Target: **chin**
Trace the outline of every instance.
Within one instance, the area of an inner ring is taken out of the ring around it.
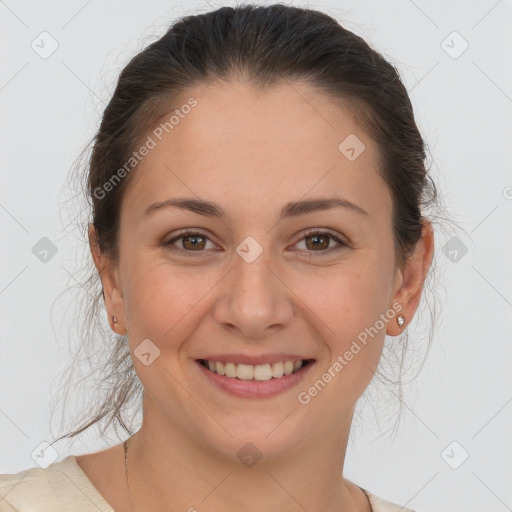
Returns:
[[[285,456],[304,440],[305,432],[304,424],[297,424],[296,419],[292,419],[292,415],[283,421],[285,414],[264,418],[257,416],[253,422],[246,414],[244,418],[233,418],[222,423],[228,432],[219,427],[217,431],[217,435],[213,436],[211,431],[202,433],[201,443],[210,451],[215,453],[219,457],[234,462],[241,462],[249,467],[257,463],[269,462]]]

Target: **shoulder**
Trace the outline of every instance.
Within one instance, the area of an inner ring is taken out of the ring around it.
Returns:
[[[75,455],[69,455],[65,459],[54,463],[45,468],[35,467],[13,474],[0,474],[0,512],[31,512],[36,510],[40,512],[50,511],[55,512],[63,512],[71,510],[83,512],[113,512],[113,510],[94,487],[85,474],[77,464]]]
[[[371,493],[367,490],[362,488],[369,500],[372,508],[372,512],[419,512],[391,502],[379,498]]]

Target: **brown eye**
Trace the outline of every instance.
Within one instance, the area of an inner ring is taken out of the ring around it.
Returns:
[[[191,253],[193,252],[198,253],[206,252],[207,248],[206,246],[209,241],[215,248],[214,243],[209,240],[209,238],[201,233],[192,231],[186,231],[164,243],[163,245],[168,249],[174,252],[182,253],[186,252]],[[180,240],[181,244],[177,245]]]
[[[329,243],[330,235],[323,234],[315,235],[311,235],[305,238],[305,240],[310,240],[310,243],[306,242],[306,247],[309,249],[317,249],[324,250],[329,247]]]
[[[183,240],[183,247],[188,250],[189,249],[204,249],[205,241],[205,237],[196,235],[190,235],[181,237]]]
[[[316,230],[306,234],[298,243],[305,241],[305,250],[312,256],[322,256],[349,246],[337,236],[329,232]],[[174,252],[181,253],[202,253],[208,250],[206,246],[208,242],[215,246],[208,237],[198,232],[186,231],[164,243],[165,247]],[[330,246],[333,241],[338,245]],[[177,244],[181,239],[181,247]]]
[[[333,251],[336,251],[348,246],[348,245],[337,236],[329,232],[316,230],[307,233],[299,242],[305,241],[304,243],[306,252],[313,253],[308,256],[321,256],[329,254]],[[337,245],[329,247],[332,241],[336,241]]]

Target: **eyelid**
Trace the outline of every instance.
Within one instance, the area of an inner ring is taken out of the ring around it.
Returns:
[[[328,235],[329,237],[337,242],[336,246],[327,249],[316,251],[306,251],[309,256],[321,256],[329,254],[336,250],[344,248],[349,246],[349,243],[339,234],[335,232],[328,228],[311,228],[301,233],[299,239],[292,245],[296,245],[303,240],[308,237],[316,235]]]
[[[310,228],[300,234],[300,238],[293,244],[293,246],[304,240],[306,238],[315,235],[327,235],[337,242],[337,246],[317,251],[305,251],[311,256],[321,256],[329,254],[334,251],[349,246],[349,243],[340,235],[328,228]],[[187,228],[174,236],[164,243],[165,247],[174,252],[193,254],[194,253],[201,254],[208,251],[206,249],[202,250],[194,251],[182,249],[178,247],[173,246],[173,243],[185,237],[196,235],[200,236],[215,244],[208,234],[204,233],[201,229]]]
[[[163,243],[164,247],[165,247],[174,252],[192,254],[196,253],[198,255],[202,253],[207,252],[206,250],[193,251],[182,249],[173,245],[176,242],[182,238],[191,237],[195,235],[200,236],[206,239],[215,245],[217,245],[211,238],[209,234],[204,233],[201,229],[187,228],[173,236]]]
[[[343,239],[341,234],[338,233],[328,228],[310,228],[301,233],[301,237],[299,241],[303,239],[305,237],[310,236],[316,234],[327,234],[334,238],[338,239],[341,242],[348,244],[348,242]]]

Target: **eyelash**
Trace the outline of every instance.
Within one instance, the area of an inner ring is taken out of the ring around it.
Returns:
[[[306,232],[303,236],[297,243],[302,241],[307,238],[317,235],[328,235],[331,239],[336,241],[339,245],[333,248],[330,248],[319,251],[305,250],[310,253],[308,257],[324,256],[333,252],[338,251],[348,246],[348,244],[346,243],[337,236],[330,232],[325,230],[313,229]],[[171,246],[173,243],[183,238],[195,236],[199,236],[211,241],[207,236],[200,232],[189,229],[181,233],[177,236],[164,243],[164,246],[172,252],[181,253],[195,253],[193,252],[201,253],[206,250],[192,251]]]

